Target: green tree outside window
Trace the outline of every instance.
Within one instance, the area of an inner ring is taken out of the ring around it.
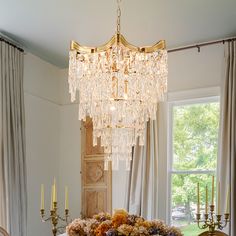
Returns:
[[[172,224],[182,227],[185,235],[189,236],[193,235],[196,236],[199,231],[193,223],[195,218],[197,198],[196,193],[196,188],[198,181],[201,187],[200,190],[202,206],[202,211],[204,210],[205,196],[205,186],[207,185],[209,189],[209,196],[211,196],[211,175],[215,173],[217,165],[218,138],[219,124],[219,102],[210,102],[208,103],[204,103],[174,106],[172,111],[173,119],[172,129],[173,133],[172,141],[173,145],[172,176],[171,174],[172,187],[171,195],[172,199]]]

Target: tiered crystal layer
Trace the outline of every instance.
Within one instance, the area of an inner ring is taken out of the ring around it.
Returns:
[[[108,169],[108,162],[112,160],[112,169],[118,169],[119,164],[119,160],[126,160],[126,169],[129,169],[132,156],[132,146],[136,145],[136,141],[139,137],[139,145],[144,145],[145,125],[149,119],[156,120],[156,115],[158,102],[164,100],[164,94],[167,89],[167,51],[163,49],[158,50],[152,53],[148,53],[136,51],[130,49],[121,44],[115,44],[104,52],[97,52],[85,53],[74,50],[70,50],[69,77],[69,91],[71,95],[71,100],[74,101],[76,97],[76,91],[79,90],[79,120],[85,120],[87,116],[91,117],[93,122],[93,145],[97,145],[97,138],[101,136],[101,144],[104,148],[105,152],[105,169]]]

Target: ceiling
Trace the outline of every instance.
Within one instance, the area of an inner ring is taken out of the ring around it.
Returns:
[[[68,67],[68,52],[70,40],[74,39],[83,45],[96,46],[103,44],[110,39],[115,32],[116,26],[116,0],[20,0],[0,0],[0,31],[20,43],[26,50],[59,67],[64,68]],[[217,39],[236,35],[236,0],[122,0],[122,12],[121,29],[122,33],[130,43],[138,45],[150,45],[161,39],[166,39],[168,49],[199,42]]]

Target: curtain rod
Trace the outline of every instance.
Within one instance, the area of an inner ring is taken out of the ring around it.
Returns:
[[[232,38],[227,38],[213,41],[205,42],[197,44],[190,45],[176,48],[170,49],[167,50],[168,54],[169,53],[180,51],[186,50],[194,48],[197,48],[198,50],[198,52],[200,52],[200,48],[206,46],[217,44],[221,44],[222,43],[224,44],[226,42],[236,41],[236,37],[230,37]]]
[[[23,49],[18,46],[17,46],[6,39],[1,36],[0,37],[0,41],[2,41],[15,48],[22,52],[24,52],[24,49]]]
[[[219,44],[227,42],[236,41],[236,37],[230,37],[232,38],[228,38],[212,41],[206,42],[195,44],[190,45],[176,48],[170,49],[167,50],[168,53],[176,52],[190,49],[197,48],[198,50],[198,52],[200,52],[200,48],[206,46],[217,44]],[[16,46],[16,45],[12,43],[8,40],[4,38],[0,34],[0,41],[2,41],[12,46],[13,47],[18,49],[19,51],[24,52],[24,49],[20,48],[22,47]]]

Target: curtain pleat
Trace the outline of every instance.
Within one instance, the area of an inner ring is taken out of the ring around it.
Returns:
[[[226,207],[226,195],[228,186],[230,186],[230,210],[230,215],[231,220],[230,225],[230,235],[232,236],[236,235],[236,124],[235,126],[236,120],[236,41],[228,43],[225,54],[226,64],[226,70],[224,82],[223,87],[221,105],[221,126],[220,151],[219,156],[220,160],[219,171],[219,176],[221,183],[221,192],[222,196],[221,201],[221,208],[223,212]]]
[[[0,91],[1,99],[0,103],[1,113],[0,122],[1,134],[0,132],[1,144],[1,164],[0,166],[2,174],[0,181],[0,187],[2,191],[0,192],[1,202],[4,206],[1,210],[1,224],[9,231],[11,235],[18,236],[26,236],[27,203],[26,178],[25,147],[25,128],[24,105],[23,78],[23,53],[6,43],[1,41],[0,44],[0,61],[1,65],[0,70],[0,84],[1,82]]]

